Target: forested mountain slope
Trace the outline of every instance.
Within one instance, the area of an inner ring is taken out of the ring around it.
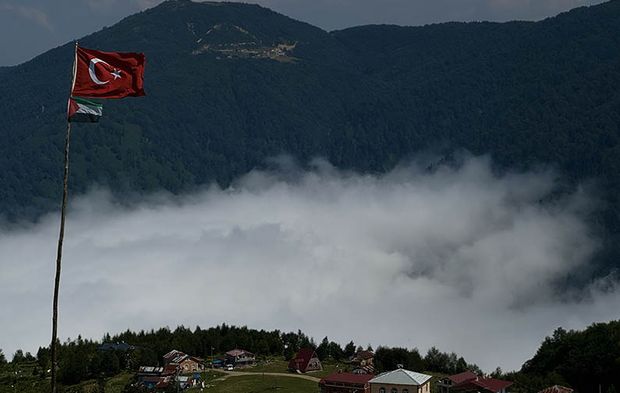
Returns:
[[[432,148],[444,154],[463,148],[478,154],[490,154],[501,169],[527,169],[542,164],[555,165],[571,185],[585,179],[598,181],[608,208],[594,221],[601,222],[607,247],[598,266],[602,275],[612,266],[620,266],[618,239],[620,224],[620,0],[578,9],[540,22],[482,23],[449,23],[421,27],[365,26],[329,33],[255,5],[231,3],[196,3],[186,0],[171,0],[79,40],[82,47],[145,52],[147,57],[146,83],[147,97],[106,103],[101,124],[76,125],[73,133],[71,181],[73,196],[95,183],[108,185],[117,192],[166,189],[176,193],[215,180],[224,186],[237,176],[265,163],[265,159],[284,152],[304,161],[322,155],[339,167],[367,171],[385,171],[417,151]],[[71,77],[73,43],[68,43],[21,65],[1,70],[0,172],[0,212],[10,218],[33,217],[58,206],[61,183],[66,101]]]

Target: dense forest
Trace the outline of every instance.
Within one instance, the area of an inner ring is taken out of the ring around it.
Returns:
[[[71,182],[71,195],[84,192],[94,184],[107,185],[117,194],[166,190],[177,194],[214,181],[224,186],[251,169],[268,165],[268,158],[286,152],[304,164],[316,156],[325,157],[338,167],[366,172],[385,172],[417,152],[432,151],[443,157],[461,149],[492,156],[498,170],[527,170],[544,165],[556,168],[564,177],[567,190],[582,182],[594,183],[605,207],[590,219],[605,247],[585,271],[575,272],[569,281],[576,286],[620,267],[620,37],[620,0],[581,8],[538,22],[484,23],[447,23],[420,27],[364,26],[330,33],[255,5],[232,3],[195,3],[188,0],[170,0],[79,40],[82,46],[108,50],[144,51],[147,57],[146,83],[147,97],[105,102],[102,123],[73,126]],[[0,166],[0,214],[10,221],[35,218],[58,207],[61,183],[66,100],[70,82],[73,43],[68,43],[18,66],[5,68],[0,73],[0,115]],[[279,45],[288,45],[285,58],[277,59],[251,55]]]
[[[141,365],[161,365],[163,355],[173,348],[208,360],[234,348],[242,348],[257,354],[259,359],[272,358],[290,359],[300,348],[313,347],[322,361],[346,362],[356,351],[374,348],[358,346],[352,340],[344,346],[325,338],[318,343],[302,332],[288,332],[259,330],[222,324],[208,329],[179,327],[137,332],[127,331],[113,336],[106,334],[101,341],[84,340],[80,337],[61,343],[59,353],[59,380],[66,385],[76,384],[82,380],[113,376],[123,370],[134,371]],[[582,331],[569,331],[559,328],[545,339],[532,359],[528,360],[518,372],[503,373],[499,368],[489,375],[493,377],[514,381],[511,391],[518,393],[534,393],[546,387],[556,384],[572,387],[580,393],[595,393],[600,391],[604,393],[616,393],[620,386],[620,320],[607,323],[597,323]],[[445,353],[433,347],[423,356],[416,348],[395,348],[380,346],[374,350],[376,371],[380,372],[395,369],[399,364],[408,369],[449,375],[468,370],[483,373],[478,367],[454,353]],[[33,372],[43,379],[50,366],[49,348],[41,346],[35,355],[18,350],[13,356],[10,364],[0,349],[0,369],[8,367],[18,367],[20,363],[36,361],[37,365]],[[126,343],[133,347],[129,350],[101,350],[101,343]]]

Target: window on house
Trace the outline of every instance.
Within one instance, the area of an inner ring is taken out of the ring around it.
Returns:
[[[386,393],[386,389],[383,387],[382,386],[379,390],[379,393]]]
[[[391,393],[398,393],[398,392],[397,388],[392,388],[391,391]]]
[[[404,389],[403,388],[402,393],[409,393],[408,389]]]

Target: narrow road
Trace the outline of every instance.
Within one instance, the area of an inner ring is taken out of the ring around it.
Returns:
[[[231,371],[217,370],[227,375],[224,376],[217,379],[226,379],[230,377],[241,376],[260,376],[264,375],[266,376],[289,377],[303,379],[319,383],[318,382],[322,379],[313,376],[301,374],[289,373],[284,373],[264,372],[266,373],[258,372],[249,372],[235,371]]]

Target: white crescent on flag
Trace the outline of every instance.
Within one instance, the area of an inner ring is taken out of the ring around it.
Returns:
[[[122,98],[130,96],[136,97],[145,95],[143,83],[145,60],[144,54],[131,52],[106,52],[78,47],[76,47],[75,68],[72,95],[77,97],[88,98]]]
[[[95,70],[95,65],[100,62],[110,66],[108,63],[98,58],[93,58],[90,60],[89,69],[89,73],[90,77],[95,84],[102,85],[106,84],[110,81],[109,80],[105,81],[101,81],[97,76]]]

